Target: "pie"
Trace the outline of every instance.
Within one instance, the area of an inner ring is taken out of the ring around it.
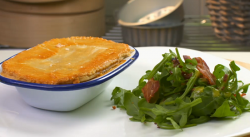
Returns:
[[[106,73],[110,71],[117,66],[122,63],[123,63],[125,58],[130,56],[132,51],[128,45],[122,43],[118,43],[108,40],[102,38],[94,37],[70,37],[68,38],[54,39],[45,42],[22,52],[18,54],[14,57],[6,61],[2,65],[2,71],[1,75],[8,78],[27,82],[43,84],[50,84],[54,85],[63,84],[72,84],[84,82],[95,78],[101,76]]]

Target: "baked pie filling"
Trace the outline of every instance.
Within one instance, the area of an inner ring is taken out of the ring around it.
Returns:
[[[54,39],[45,42],[18,54],[14,57],[6,61],[2,65],[2,71],[1,75],[5,77],[17,80],[29,82],[33,83],[46,84],[69,84],[78,83],[90,80],[94,78],[98,77],[111,70],[118,65],[121,64],[126,57],[130,56],[131,50],[127,44],[118,43],[100,38],[92,37],[69,37],[71,38]]]

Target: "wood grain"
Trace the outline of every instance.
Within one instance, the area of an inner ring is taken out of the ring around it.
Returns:
[[[100,9],[103,7],[104,7],[104,0],[66,0],[57,2],[43,3],[26,3],[16,2],[5,0],[0,0],[0,8],[1,10],[14,12],[21,13],[43,14],[64,14],[83,13],[93,11]],[[37,0],[33,0],[35,1]]]
[[[8,1],[12,1],[24,3],[48,3],[52,2],[65,1],[63,0],[10,0]]]
[[[103,7],[102,9],[93,12],[78,14],[56,15],[47,15],[27,14],[23,14],[11,12],[8,12],[0,10],[0,17],[1,21],[0,26],[0,44],[4,45],[8,45],[14,47],[27,48],[35,46],[38,44],[53,38],[60,38],[74,36],[92,36],[99,37],[105,35],[105,15]]]

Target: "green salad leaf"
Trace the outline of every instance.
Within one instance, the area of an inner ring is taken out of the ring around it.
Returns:
[[[154,122],[159,128],[166,129],[181,129],[210,121],[211,119],[220,118],[235,118],[242,114],[243,112],[250,111],[250,102],[244,98],[248,90],[249,84],[245,84],[237,78],[237,73],[240,69],[233,60],[230,62],[229,67],[219,64],[215,66],[213,72],[211,72],[205,61],[199,57],[192,58],[186,55],[183,56],[184,60],[181,57],[177,47],[176,52],[170,51],[162,55],[163,59],[151,70],[147,70],[143,76],[139,79],[138,84],[133,90],[127,90],[120,87],[117,87],[113,90],[111,99],[118,108],[125,109],[127,114],[131,116],[130,121],[147,122]]]

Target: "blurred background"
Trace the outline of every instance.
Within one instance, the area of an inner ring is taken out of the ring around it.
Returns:
[[[0,49],[27,48],[32,47],[47,40],[54,38],[58,38],[74,36],[90,36],[101,37],[118,42],[123,42],[135,47],[156,46],[172,46],[188,48],[205,51],[249,51],[249,30],[250,26],[249,23],[250,9],[248,0],[149,0],[145,1],[141,0],[0,0]]]

